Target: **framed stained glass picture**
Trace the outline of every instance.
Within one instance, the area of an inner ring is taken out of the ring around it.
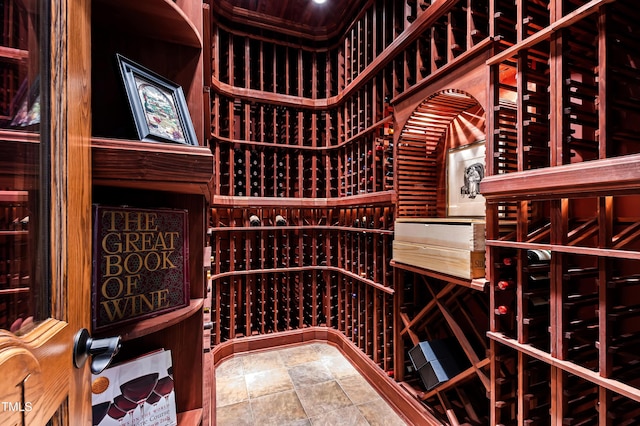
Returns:
[[[139,140],[146,141],[167,142],[191,145],[199,145],[197,140],[182,88],[175,83],[132,61],[118,54],[117,59],[119,68],[138,136]]]

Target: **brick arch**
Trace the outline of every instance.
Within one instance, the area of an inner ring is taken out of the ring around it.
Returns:
[[[462,90],[452,89],[445,89],[429,96],[417,106],[401,130],[397,143],[395,177],[398,182],[396,188],[398,196],[398,217],[437,217],[442,215],[442,209],[439,209],[444,191],[444,153],[450,147],[447,136],[454,131],[470,142],[484,138],[484,110],[475,98]]]

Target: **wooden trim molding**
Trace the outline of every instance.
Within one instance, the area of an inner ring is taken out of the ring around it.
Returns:
[[[394,201],[395,197],[395,191],[384,191],[380,192],[345,197],[331,198],[299,198],[277,197],[261,197],[231,196],[213,195],[211,203],[213,207],[223,206],[237,208],[250,207],[258,205],[264,208],[269,207],[284,207],[324,208],[341,207],[351,207],[363,205],[385,205]]]
[[[461,286],[470,288],[479,291],[485,291],[488,283],[487,278],[465,279],[426,269],[413,265],[405,264],[392,259],[389,264],[393,267],[431,277]]]
[[[596,196],[600,194],[610,195],[616,191],[640,191],[640,153],[621,157],[577,163],[547,168],[489,176],[481,181],[481,192],[488,201],[499,199],[556,199],[579,193],[583,196]]]

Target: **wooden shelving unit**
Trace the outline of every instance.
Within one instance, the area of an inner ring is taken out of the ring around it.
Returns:
[[[120,331],[123,339],[122,349],[117,356],[117,361],[123,361],[158,348],[171,349],[179,425],[210,424],[209,403],[211,380],[204,377],[205,363],[203,336],[205,316],[203,307],[208,294],[203,255],[206,231],[206,204],[211,195],[210,185],[213,175],[213,156],[203,140],[204,105],[202,73],[202,41],[203,6],[196,7],[185,1],[146,0],[141,2],[100,1],[92,3],[92,69],[93,93],[92,100],[93,122],[92,155],[93,203],[116,206],[126,205],[141,208],[165,208],[184,209],[188,211],[189,288],[190,304],[186,307],[123,327]],[[143,142],[136,140],[133,123],[115,62],[116,52],[179,84],[183,89],[199,145],[194,146],[166,143]]]
[[[32,68],[37,68],[30,59],[30,52],[37,51],[37,41],[33,38],[34,25],[23,5],[15,1],[7,1],[0,6],[3,23],[3,32],[0,38],[0,74],[2,81],[0,108],[0,166],[2,170],[0,174],[0,267],[0,328],[14,332],[27,325],[27,321],[32,322],[36,307],[34,301],[35,284],[33,255],[38,229],[37,219],[35,215],[29,224],[30,212],[37,208],[36,192],[39,167],[39,122],[33,125],[18,119],[21,114],[26,115],[34,101],[38,80]]]
[[[387,206],[367,206],[347,208],[322,208],[288,207],[237,208],[225,207],[213,208],[211,214],[211,250],[217,254],[212,264],[212,344],[218,344],[232,339],[317,326],[331,326],[341,331],[385,369],[392,370],[391,361],[392,356],[391,335],[393,316],[391,269],[383,260],[390,256],[392,233],[388,228],[394,210]],[[260,224],[251,225],[251,218],[258,217]],[[287,222],[277,222],[278,215]]]
[[[0,324],[2,328],[16,332],[20,329],[25,319],[32,315],[33,305],[32,297],[33,281],[31,276],[32,266],[29,241],[34,237],[30,232],[29,219],[29,212],[34,202],[28,191],[6,191],[0,191],[0,311]]]
[[[215,258],[212,263],[211,337],[213,348],[226,342],[318,327],[333,327],[388,375],[394,375],[394,285],[390,263],[394,221],[393,124],[389,102],[396,93],[391,85],[395,69],[391,60],[387,71],[376,74],[369,71],[372,63],[404,28],[404,8],[388,0],[366,11],[334,46],[304,46],[237,33],[222,21],[213,24],[211,148],[218,165],[215,172],[210,220],[210,246]],[[385,41],[374,36],[376,27],[387,35]],[[253,214],[261,220],[256,227],[249,222]],[[279,214],[287,223],[275,223]]]
[[[34,212],[38,209],[39,198],[38,194],[40,166],[39,141],[39,115],[28,114],[36,100],[38,85],[37,66],[32,57],[38,46],[39,40],[33,36],[36,24],[23,4],[16,1],[5,1],[0,8],[4,28],[0,40],[0,76],[2,80],[0,102],[0,213],[0,328],[15,333],[23,333],[33,327],[35,313],[38,308],[35,299],[38,288],[34,255],[39,229],[38,217]]]
[[[638,412],[637,336],[638,217],[638,112],[636,55],[637,15],[630,0],[477,0],[403,1],[377,0],[346,27],[340,37],[322,44],[241,32],[223,18],[212,15],[210,147],[216,162],[209,223],[212,258],[211,339],[215,345],[312,327],[331,327],[344,336],[444,424],[632,424]],[[480,191],[486,197],[486,277],[471,281],[391,260],[394,219],[447,218],[446,151],[482,140],[486,140],[486,175]],[[406,353],[423,340],[454,338],[469,364],[446,383],[427,391]],[[534,252],[550,253],[550,259],[534,259]],[[282,227],[274,223],[277,214],[287,219]],[[249,224],[252,214],[260,218],[259,227]]]
[[[474,333],[473,342],[466,345],[474,364],[445,390],[454,404],[466,404],[477,420],[488,418],[485,393],[471,390],[479,385],[489,389],[486,327],[471,323],[459,307],[466,302],[474,304],[487,323],[488,298],[483,283],[439,275],[429,277],[428,287],[444,298],[436,302],[420,295],[421,272],[405,277],[399,265],[392,265],[393,224],[397,215],[422,214],[410,207],[398,213],[398,195],[410,192],[412,186],[423,187],[433,196],[433,218],[441,214],[443,201],[429,186],[438,182],[435,157],[423,170],[420,155],[425,152],[425,143],[416,132],[416,149],[408,149],[410,132],[402,137],[395,131],[393,100],[411,96],[432,78],[469,60],[475,53],[489,49],[489,2],[484,0],[399,2],[380,0],[364,10],[335,43],[300,45],[299,41],[248,35],[214,14],[212,34],[211,125],[210,146],[216,162],[209,226],[212,258],[211,347],[239,347],[261,336],[272,337],[311,327],[328,327],[336,330],[377,365],[385,376],[397,379],[407,391],[402,398],[415,401],[417,395],[425,396],[420,409],[425,413],[437,402],[436,415],[447,421],[447,416],[436,393],[425,394],[405,352],[418,337],[427,338],[424,329],[438,314],[442,325]],[[474,114],[482,112],[473,97],[454,91],[433,101],[451,122],[463,111],[482,132],[484,124],[475,120]],[[448,125],[438,119],[430,135],[434,152]],[[277,214],[286,218],[286,224],[276,225]],[[260,219],[258,226],[250,225],[253,214]],[[455,337],[455,332],[443,332],[438,337]],[[406,290],[415,279],[415,294]],[[418,130],[425,119],[416,119]]]
[[[487,266],[491,283],[490,332],[492,357],[491,424],[505,424],[623,424],[636,422],[639,403],[636,346],[638,312],[633,291],[638,271],[637,220],[633,212],[638,206],[637,163],[638,147],[633,137],[624,137],[631,124],[616,125],[615,116],[635,117],[635,98],[628,92],[636,77],[620,70],[634,68],[619,47],[623,38],[627,50],[638,27],[631,24],[638,13],[630,9],[632,2],[548,2],[546,12],[539,2],[524,2],[515,9],[523,24],[519,26],[516,43],[490,60],[493,109],[488,110],[491,129],[489,176],[482,184],[482,192],[487,200]],[[532,253],[543,250],[551,255],[545,262],[532,259]]]

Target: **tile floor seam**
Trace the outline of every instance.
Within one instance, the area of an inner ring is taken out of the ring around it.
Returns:
[[[296,396],[300,402],[303,410],[307,419],[309,420],[309,423],[311,423],[310,418],[311,418],[309,414],[309,413],[300,399],[300,397],[297,392],[297,390],[294,390],[294,391],[296,394]]]
[[[255,424],[255,416],[253,410],[249,388],[246,377],[247,375],[244,369],[243,361],[241,361],[242,369],[242,373],[243,381],[244,381],[247,394],[247,401],[249,408],[249,413],[251,417],[251,420],[252,424]]]

